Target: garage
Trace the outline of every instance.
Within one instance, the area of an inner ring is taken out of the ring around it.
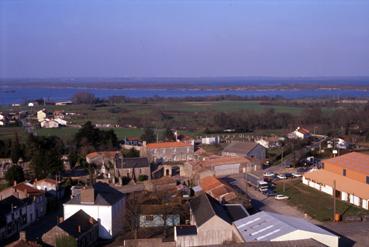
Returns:
[[[226,176],[234,174],[239,174],[240,168],[240,164],[227,164],[225,165],[219,165],[214,167],[215,176],[220,177],[222,176]]]

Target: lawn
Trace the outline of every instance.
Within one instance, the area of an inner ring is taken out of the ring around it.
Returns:
[[[26,137],[27,136],[26,133],[22,127],[0,127],[0,140],[13,139],[17,133],[20,140],[24,140]]]
[[[290,199],[287,202],[292,205],[298,207],[301,211],[306,213],[310,216],[317,220],[322,221],[331,221],[333,217],[333,198],[327,194],[316,190],[305,185],[300,181],[286,181],[285,188],[285,192],[283,192],[283,183],[278,181],[277,186],[277,192],[289,196]],[[340,213],[343,217],[346,216],[360,215],[369,214],[367,210],[362,209],[347,203],[337,200],[336,203],[337,213]]]

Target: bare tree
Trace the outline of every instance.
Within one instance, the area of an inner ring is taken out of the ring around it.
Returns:
[[[138,196],[136,192],[134,192],[130,194],[129,195],[126,202],[126,215],[125,219],[128,226],[133,233],[134,239],[138,239],[138,233],[140,226],[140,205],[141,201],[139,196]]]

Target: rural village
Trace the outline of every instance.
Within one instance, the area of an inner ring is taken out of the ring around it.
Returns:
[[[193,135],[176,128],[166,128],[159,131],[155,128],[144,127],[139,135],[117,137],[113,130],[119,127],[118,123],[107,123],[105,118],[99,123],[86,122],[77,126],[73,121],[82,112],[69,112],[63,108],[76,104],[71,102],[57,102],[58,109],[51,111],[52,106],[31,102],[24,105],[14,105],[0,114],[1,132],[8,132],[11,139],[1,143],[0,175],[2,183],[0,194],[0,245],[15,246],[171,246],[337,246],[364,246],[369,243],[369,159],[368,148],[345,138],[345,134],[335,136],[317,131],[317,127],[295,125],[291,131],[275,134],[255,135],[251,132],[243,132],[230,128],[224,128],[222,132]],[[43,136],[36,132],[41,129],[57,129],[66,133],[71,128],[75,129],[73,140],[66,149],[61,139],[50,134]]]

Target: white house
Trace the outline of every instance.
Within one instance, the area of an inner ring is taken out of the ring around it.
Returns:
[[[58,123],[58,124],[62,126],[66,126],[67,125],[67,121],[63,119],[59,118],[55,118],[54,121]]]
[[[339,247],[339,237],[303,219],[298,218],[264,211],[260,212],[233,222],[233,225],[236,230],[235,232],[244,242],[265,241],[270,241],[274,242],[302,240],[312,239],[321,243],[326,246],[333,247]]]
[[[78,195],[63,205],[64,209],[64,219],[69,218],[81,209],[89,215],[99,222],[99,237],[105,239],[111,239],[123,230],[124,211],[125,203],[125,198],[124,194],[104,183],[95,183],[92,187],[82,189],[80,195]]]
[[[300,139],[305,139],[310,137],[311,135],[309,131],[309,130],[306,129],[301,127],[297,127],[296,130],[291,133],[292,135],[293,136]]]
[[[201,143],[204,144],[210,145],[213,144],[219,144],[220,142],[220,137],[218,136],[214,136],[216,137],[205,137],[201,139]]]
[[[46,120],[46,114],[45,109],[41,109],[43,110],[39,110],[37,113],[37,119],[39,123],[40,121],[40,123]]]
[[[59,123],[53,120],[46,119],[40,123],[41,127],[44,128],[57,128],[59,127]]]

